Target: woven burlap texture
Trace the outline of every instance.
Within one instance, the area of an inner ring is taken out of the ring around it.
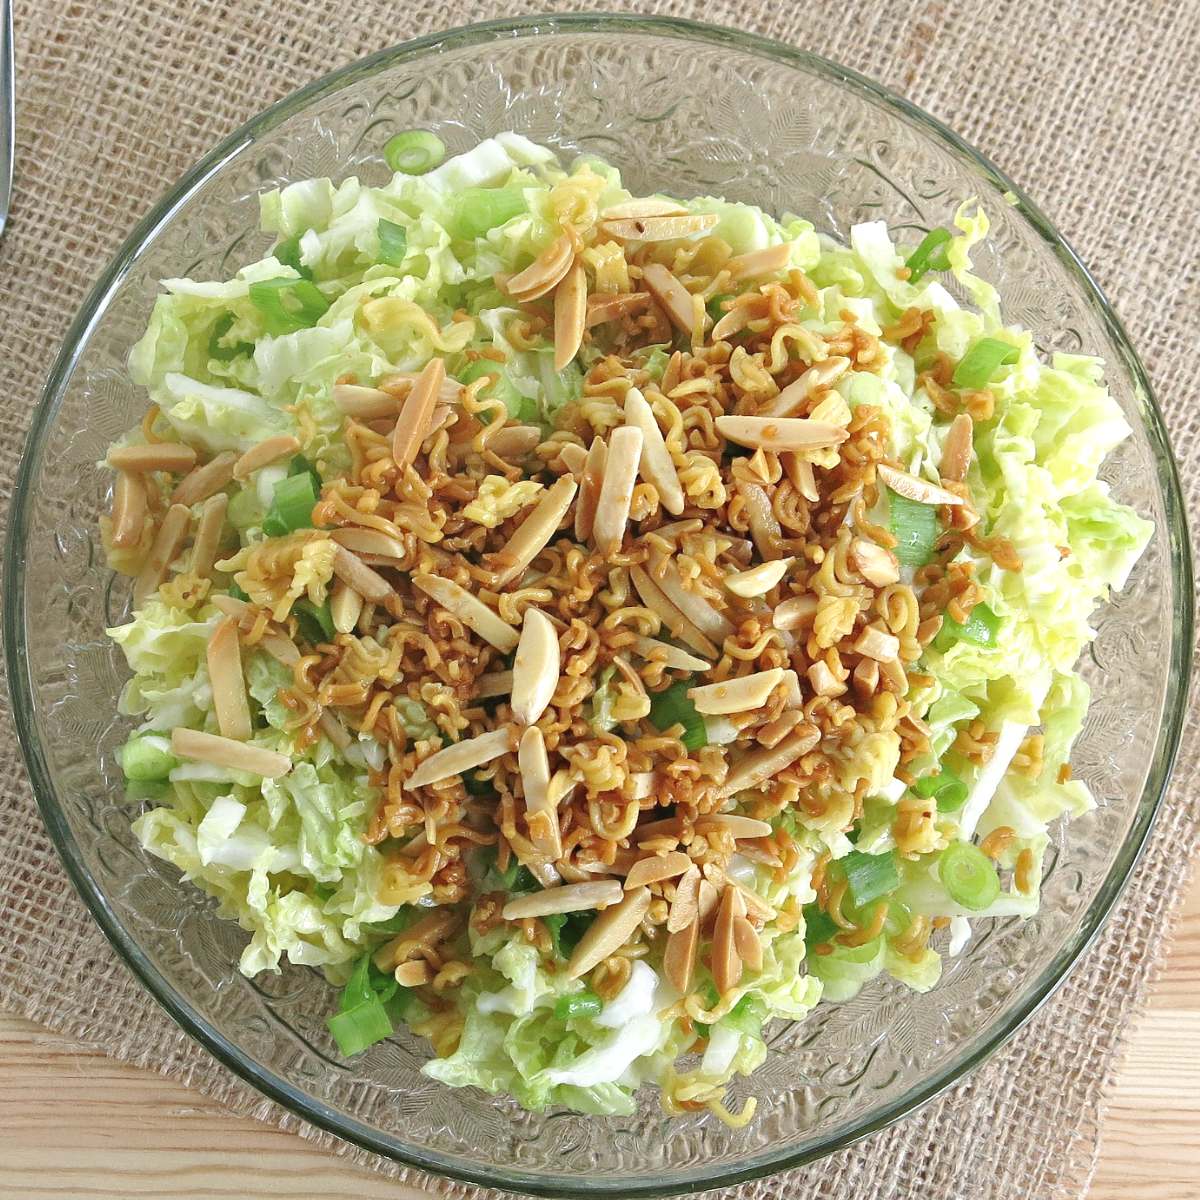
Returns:
[[[1200,7],[1195,0],[1029,0],[1025,3],[953,4],[946,0],[810,0],[803,4],[680,0],[641,8],[751,29],[828,56],[874,77],[948,123],[1024,185],[1078,250],[1117,305],[1151,371],[1193,502],[1200,496],[1200,425],[1192,348],[1200,305],[1200,268],[1195,250],[1200,134],[1193,80],[1200,78]],[[334,6],[323,0],[76,0],[18,0],[16,10],[19,92],[16,198],[0,255],[0,496],[7,509],[25,430],[55,348],[88,285],[140,215],[201,152],[285,91],[390,42],[488,17],[568,7],[513,0],[503,5],[429,0],[399,7],[377,0]],[[1197,746],[1184,746],[1171,799],[1113,921],[1052,1002],[987,1066],[911,1119],[816,1166],[730,1191],[728,1197],[901,1200],[1040,1200],[1084,1194],[1094,1165],[1103,1091],[1119,1058],[1122,1035],[1146,995],[1200,832],[1189,786],[1197,777]],[[403,1170],[343,1144],[264,1101],[188,1040],[147,997],[115,955],[68,885],[36,811],[14,739],[6,726],[0,734],[0,1009],[25,1015],[128,1061],[159,1070],[250,1115],[275,1122],[442,1195],[483,1199],[497,1195]]]

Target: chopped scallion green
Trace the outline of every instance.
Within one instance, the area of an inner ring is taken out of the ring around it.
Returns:
[[[384,218],[380,218],[377,227],[377,233],[379,244],[379,262],[398,267],[403,263],[407,252],[407,232],[405,226]]]
[[[423,175],[439,165],[445,157],[445,146],[441,139],[431,132],[423,130],[411,130],[394,135],[384,146],[383,157],[392,171],[409,175]]]
[[[810,952],[814,946],[830,942],[840,929],[830,916],[815,903],[811,903],[803,907],[803,914],[805,921],[805,943]]]
[[[482,236],[492,229],[505,224],[510,220],[526,211],[527,207],[524,189],[520,187],[502,187],[498,188],[466,188],[455,199],[454,215],[450,227],[453,234],[458,238],[471,239]]]
[[[934,798],[939,812],[948,813],[957,811],[965,801],[969,790],[966,784],[953,772],[944,766],[939,773],[921,778],[911,787],[914,793],[923,798]]]
[[[253,354],[254,344],[246,342],[237,342],[231,345],[223,344],[223,340],[235,323],[237,317],[232,313],[225,313],[215,322],[210,335],[208,351],[209,357],[221,362],[229,362],[242,355]]]
[[[995,646],[1001,622],[996,613],[984,602],[973,607],[965,623],[960,623],[952,618],[948,613],[943,615],[943,623],[934,640],[934,648],[944,652],[957,641],[962,640],[981,647]]]
[[[282,536],[299,529],[312,527],[312,511],[317,501],[317,493],[311,473],[305,472],[300,474],[290,475],[275,485],[271,507],[263,521],[263,532],[270,537]]]
[[[170,771],[180,764],[171,750],[168,738],[157,734],[147,733],[132,736],[118,752],[120,764],[127,780],[139,782],[152,782],[166,780]]]
[[[894,552],[900,563],[915,568],[927,564],[932,557],[940,531],[935,507],[917,502],[888,489],[889,525],[890,531],[897,540]]]
[[[685,747],[692,750],[703,748],[708,742],[707,733],[703,717],[698,712],[686,693],[692,685],[689,681],[683,680],[675,683],[664,691],[651,696],[650,721],[661,731],[678,724],[683,726],[682,742]]]
[[[916,284],[929,270],[944,271],[950,268],[947,252],[948,243],[952,240],[952,233],[944,227],[935,227],[926,234],[905,264],[909,272],[908,281]]]
[[[957,841],[951,843],[941,854],[938,864],[938,874],[951,899],[963,907],[973,911],[981,911],[988,908],[1000,895],[1000,881],[993,862],[974,845],[968,842]]]
[[[555,1017],[562,1021],[583,1017],[589,1017],[599,1015],[603,1008],[603,1003],[599,997],[590,991],[585,991],[580,993],[560,996],[555,1005]]]
[[[1019,357],[1019,349],[1011,344],[998,339],[984,337],[974,344],[956,366],[952,376],[952,383],[956,388],[969,389],[979,389],[985,387],[999,366],[1015,363]]]
[[[309,642],[315,645],[325,642],[332,642],[336,634],[330,607],[328,601],[319,606],[306,599],[302,599],[295,602],[293,610],[297,617],[301,632]]]
[[[279,277],[256,282],[249,284],[249,298],[263,316],[267,333],[277,337],[313,326],[329,308],[329,302],[311,280]]]
[[[844,872],[853,904],[861,908],[895,890],[900,884],[894,853],[890,851],[876,855],[871,855],[855,850],[837,862]]]
[[[301,257],[299,236],[295,236],[278,244],[272,252],[277,261],[294,269],[302,278],[311,280],[313,276],[312,270],[302,264]]]

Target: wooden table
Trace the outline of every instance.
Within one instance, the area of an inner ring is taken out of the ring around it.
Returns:
[[[317,1197],[334,1200],[426,1200],[425,1195],[377,1177],[270,1126],[226,1114],[217,1104],[158,1076],[118,1064],[96,1053],[81,1053],[69,1041],[25,1021],[0,1015],[0,1199],[8,1200],[86,1200],[93,1198],[200,1200]],[[1167,969],[1155,987],[1151,1004],[1131,1036],[1127,1058],[1110,1099],[1100,1165],[1089,1200],[1200,1200],[1200,878],[1196,879]]]

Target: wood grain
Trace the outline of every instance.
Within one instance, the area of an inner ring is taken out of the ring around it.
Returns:
[[[272,1126],[229,1115],[212,1101],[158,1076],[119,1064],[25,1021],[0,1015],[0,1200],[237,1200],[318,1195],[327,1200],[429,1200],[425,1194],[373,1175]],[[1193,886],[1167,969],[1154,988],[1152,1003],[1130,1036],[1128,1054],[1110,1099],[1099,1167],[1088,1200],[1200,1200],[1200,878]]]

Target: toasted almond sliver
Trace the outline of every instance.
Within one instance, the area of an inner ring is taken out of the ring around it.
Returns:
[[[204,502],[198,522],[191,555],[190,570],[198,577],[205,578],[211,575],[223,532],[229,497],[224,493],[218,493]]]
[[[702,930],[706,927],[716,911],[720,901],[721,894],[713,884],[706,878],[702,878],[700,882],[697,895],[698,917]]]
[[[318,725],[334,746],[341,750],[346,749],[352,742],[351,736],[339,719],[328,709],[323,709],[318,720]]]
[[[565,885],[521,896],[510,901],[503,907],[502,914],[505,920],[510,920],[587,910],[617,904],[623,897],[622,885],[614,879]]]
[[[789,632],[814,616],[819,605],[816,595],[809,594],[790,598],[777,605],[772,614],[772,623],[775,628]]]
[[[224,737],[185,728],[176,728],[171,735],[172,752],[179,757],[255,774],[265,778],[277,778],[290,773],[292,762],[287,756]]]
[[[797,672],[793,669],[785,669],[783,673],[783,684],[785,691],[785,703],[790,708],[801,707],[804,701]]]
[[[393,433],[392,458],[402,469],[413,461],[428,431],[432,414],[445,374],[444,362],[439,358],[434,358],[424,367],[404,402]]]
[[[429,785],[462,773],[482,765],[510,751],[512,747],[512,735],[509,727],[503,727],[454,744],[439,751],[421,762],[414,772],[403,782],[403,789],[408,790]]]
[[[720,995],[724,995],[737,985],[742,975],[742,964],[734,939],[734,922],[737,916],[736,907],[740,899],[737,889],[731,885],[727,885],[722,895],[713,932],[711,962],[713,981]]]
[[[602,221],[686,215],[688,209],[676,201],[663,198],[647,197],[632,199],[612,205],[601,212],[600,217]]]
[[[226,615],[235,617],[249,629],[249,623],[254,611],[251,605],[235,597],[222,593],[211,596],[210,601],[217,609]]]
[[[971,458],[973,435],[973,421],[968,413],[960,413],[955,416],[944,441],[939,473],[943,479],[962,483],[966,478]]]
[[[719,828],[729,833],[736,839],[746,839],[766,837],[771,835],[773,831],[769,823],[739,814],[731,813],[716,813],[704,816],[697,824],[699,828]]]
[[[554,366],[556,371],[562,371],[575,357],[581,345],[586,323],[587,280],[583,264],[576,259],[556,288],[554,308]]]
[[[282,434],[266,439],[245,452],[235,462],[233,468],[233,478],[240,481],[244,480],[253,472],[276,461],[282,457],[296,454],[300,449],[300,441],[292,435]]]
[[[574,530],[576,541],[587,542],[591,538],[596,506],[602,485],[607,457],[607,445],[601,437],[595,436],[589,449],[580,483],[580,491],[575,513]]]
[[[686,588],[672,561],[659,551],[652,551],[651,558],[653,580],[659,585],[669,601],[693,624],[706,636],[721,640],[734,634],[734,626],[704,597]]]
[[[650,292],[637,292],[633,293],[605,294],[598,293],[587,297],[585,325],[589,328],[644,311],[650,305],[651,297]]]
[[[815,747],[820,740],[820,732],[810,725],[803,725],[774,747],[761,749],[750,753],[733,766],[719,790],[719,794],[727,796],[756,786],[775,775]]]
[[[402,400],[409,394],[421,376],[421,372],[394,372],[379,380],[379,389],[390,395],[395,399]],[[436,401],[441,404],[454,406],[461,397],[462,385],[454,377],[444,376],[436,394]],[[399,412],[399,405],[391,411]]]
[[[626,876],[625,885],[626,890],[682,875],[693,865],[690,858],[684,851],[671,851],[662,855],[655,855],[643,858],[634,863]]]
[[[639,388],[631,387],[626,394],[624,405],[624,416],[627,425],[637,426],[643,436],[639,467],[643,478],[654,487],[664,508],[675,516],[683,512],[685,500],[675,467],[652,409]]]
[[[352,633],[356,626],[364,604],[363,597],[356,591],[342,580],[337,579],[332,589],[330,599],[330,606],[332,621],[336,631],[343,634]]]
[[[820,497],[816,484],[813,464],[801,453],[788,451],[779,455],[781,464],[794,488],[810,503],[816,503]]]
[[[786,269],[790,263],[792,247],[788,242],[734,256],[725,263],[724,269],[728,271],[733,282],[739,282],[768,274],[778,273]]]
[[[220,733],[223,737],[244,742],[251,737],[252,727],[238,639],[238,621],[232,617],[226,617],[217,626],[207,644],[206,655],[214,708]]]
[[[568,978],[579,978],[621,947],[627,940],[641,921],[650,904],[651,896],[648,888],[643,887],[625,893],[624,898],[601,913],[584,934],[567,964],[566,974]]]
[[[671,644],[642,636],[635,636],[632,646],[635,651],[644,658],[658,657],[668,668],[694,672],[703,672],[711,668],[711,662],[698,658]]]
[[[717,430],[727,439],[751,449],[760,448],[776,451],[825,449],[835,447],[847,439],[847,431],[835,425],[801,418],[752,417],[747,416],[721,416],[716,419]]]
[[[667,314],[672,323],[685,334],[692,336],[695,321],[695,308],[691,295],[683,285],[666,267],[656,263],[647,263],[643,271],[643,282]]]
[[[398,416],[402,406],[401,401],[393,394],[378,388],[349,384],[333,384],[332,397],[336,406],[348,415],[358,420],[365,421]]]
[[[786,417],[792,415],[815,391],[832,386],[851,366],[850,359],[840,356],[832,356],[812,366],[793,382],[785,387],[766,405],[757,414],[763,417]]]
[[[558,684],[560,672],[560,652],[557,632],[547,617],[539,610],[531,607],[525,610],[522,628],[513,664],[513,679],[511,705],[514,717],[524,724],[533,725],[545,711]]]
[[[183,547],[191,520],[191,510],[183,504],[173,504],[165,515],[142,568],[134,583],[133,592],[134,603],[137,608],[157,590],[166,577],[170,565],[178,556]]]
[[[687,925],[678,930],[670,932],[664,949],[663,970],[666,977],[680,993],[686,994],[690,987],[694,970],[699,937],[699,921],[693,918]]]
[[[452,910],[436,908],[374,952],[373,960],[379,971],[390,972],[401,963],[410,960],[422,950],[435,948],[451,931],[457,923],[457,916]]]
[[[582,446],[575,443],[564,443],[558,451],[558,460],[577,482],[581,480],[586,464],[588,451]]]
[[[602,221],[600,228],[608,236],[624,241],[654,242],[675,240],[697,236],[711,229],[718,223],[719,217],[714,213],[687,213],[682,215],[617,218]]]
[[[739,306],[730,309],[716,322],[710,332],[710,339],[715,343],[723,340],[739,332],[747,326],[753,318],[753,310],[745,306]]]
[[[337,545],[334,552],[333,569],[338,578],[354,589],[367,601],[374,603],[382,603],[395,594],[394,588],[385,579],[344,546]]]
[[[899,565],[895,556],[890,550],[864,538],[856,538],[851,544],[849,551],[850,565],[862,575],[866,581],[878,587],[883,587],[898,581],[900,577]]]
[[[538,851],[553,859],[561,857],[562,847],[555,803],[551,801],[549,789],[551,777],[544,737],[540,728],[532,725],[525,730],[518,747],[518,761],[531,840]]]
[[[574,246],[569,236],[564,233],[541,253],[530,266],[508,279],[505,290],[513,297],[522,302],[530,301],[541,297],[558,285],[572,265],[575,253]]]
[[[511,670],[484,673],[476,678],[476,697],[480,699],[502,696],[510,694],[513,681],[513,674]]]
[[[453,581],[432,574],[419,573],[412,576],[412,583],[448,611],[459,618],[479,636],[504,654],[517,648],[519,638],[517,630],[476,597]]]
[[[224,488],[233,479],[233,469],[237,456],[233,451],[226,451],[217,455],[207,463],[197,467],[184,477],[176,487],[171,497],[172,503],[191,506],[201,502]]]
[[[110,538],[112,546],[123,548],[138,545],[142,536],[147,514],[147,496],[143,480],[136,474],[122,470],[117,473],[114,486]]]
[[[522,459],[531,453],[542,440],[542,432],[537,426],[508,425],[489,436],[486,442],[486,448],[505,460],[512,461]]]
[[[964,503],[963,497],[928,481],[880,463],[876,469],[880,480],[893,491],[911,500],[928,505],[943,505],[958,506]]]
[[[717,647],[689,620],[679,610],[668,598],[659,586],[641,566],[635,565],[630,568],[630,576],[638,593],[645,605],[661,618],[669,631],[676,638],[711,660],[716,659],[720,653]]]
[[[401,964],[394,970],[394,978],[400,986],[409,988],[421,986],[430,982],[432,976],[429,963],[422,959],[416,959]]]
[[[604,474],[593,520],[592,538],[600,553],[607,556],[615,553],[621,546],[626,530],[643,442],[642,430],[629,426],[622,426],[613,430],[609,438]]]
[[[269,654],[282,664],[289,667],[294,666],[300,659],[299,650],[287,635],[277,631],[269,630],[262,635],[258,644]]]
[[[813,691],[816,695],[831,697],[844,694],[847,686],[839,680],[824,660],[818,660],[809,667],[806,674]]]
[[[740,916],[733,920],[733,933],[735,948],[739,957],[750,970],[757,971],[762,970],[763,958],[763,948],[757,932],[746,917]]]
[[[379,530],[355,526],[334,529],[329,535],[334,542],[357,554],[367,554],[382,558],[403,559],[407,552],[403,544]]]
[[[554,536],[578,489],[576,482],[569,476],[563,476],[547,489],[502,550],[493,557],[495,569],[495,587],[502,587],[522,573]]]
[[[725,576],[722,582],[727,589],[740,597],[749,598],[764,595],[779,584],[793,564],[795,559],[789,558],[767,561],[745,571],[735,572]]]
[[[721,715],[738,712],[754,711],[762,707],[773,690],[783,680],[783,668],[775,668],[754,673],[738,678],[691,688],[686,693],[699,713],[707,715]]]
[[[751,481],[739,479],[734,485],[738,495],[742,498],[752,537],[756,548],[764,560],[773,561],[780,557],[783,537],[781,526],[774,512],[771,500],[763,487]]]
[[[865,627],[853,647],[858,653],[882,663],[893,661],[899,656],[900,640],[894,635],[873,627]]]
[[[699,911],[699,891],[702,877],[699,866],[693,863],[684,873],[677,883],[666,926],[669,933],[675,933],[685,928],[697,918]]]
[[[109,449],[106,460],[109,466],[119,470],[136,473],[155,471],[165,471],[174,474],[180,474],[191,470],[197,461],[195,449],[180,443],[160,442],[156,443],[115,447]]]

